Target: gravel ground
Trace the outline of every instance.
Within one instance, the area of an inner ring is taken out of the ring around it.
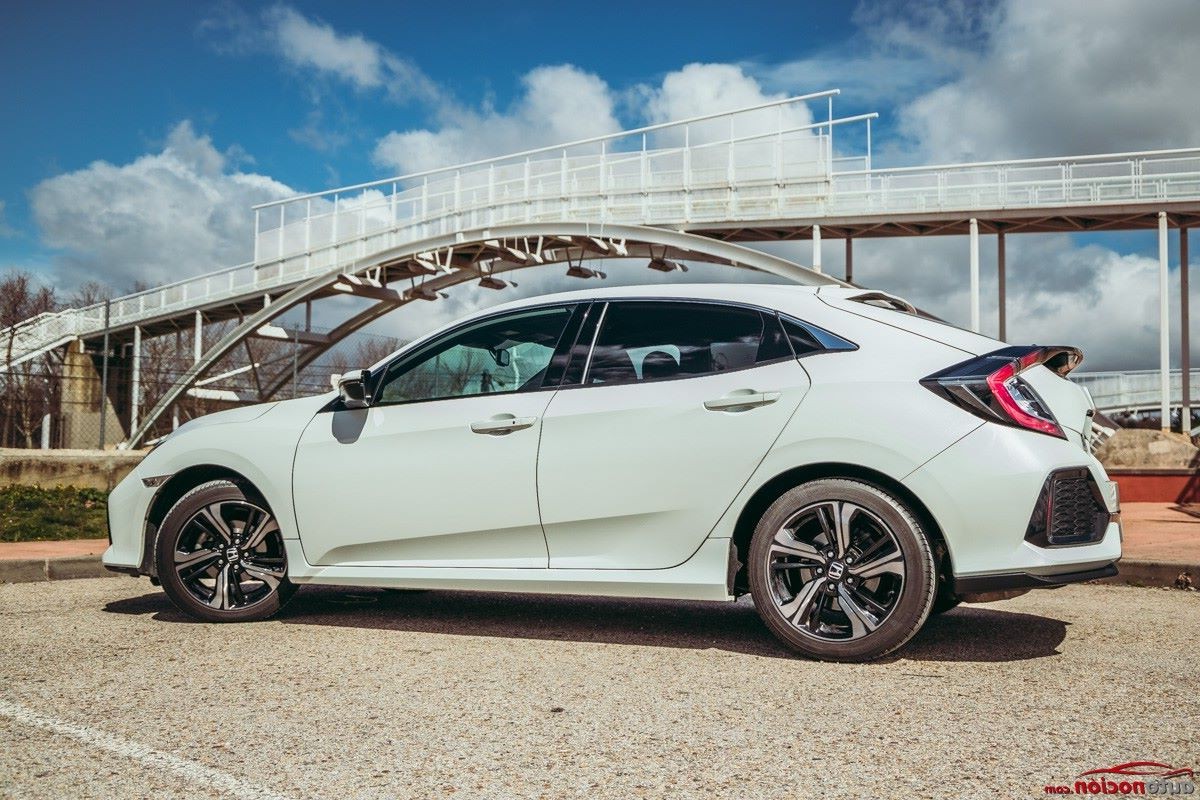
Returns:
[[[1200,674],[1196,661],[1200,593],[1079,585],[987,606],[962,607],[932,621],[898,657],[868,665],[823,664],[793,658],[773,642],[748,602],[721,604],[432,592],[405,594],[304,589],[279,618],[265,623],[221,626],[187,622],[149,582],[124,578],[0,586],[0,796],[125,798],[202,796],[315,798],[544,797],[769,797],[829,795],[881,797],[1042,796],[1045,784],[1068,783],[1081,771],[1142,758],[1200,769]]]

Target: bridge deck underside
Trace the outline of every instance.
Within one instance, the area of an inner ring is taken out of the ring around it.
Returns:
[[[1172,227],[1200,227],[1200,202],[1181,203],[1031,210],[1027,209],[845,217],[828,217],[765,222],[746,222],[697,226],[679,225],[681,230],[719,240],[746,243],[811,239],[813,226],[820,225],[822,238],[885,238],[968,234],[970,221],[975,218],[982,233],[1031,233],[1151,230],[1157,228],[1159,211],[1167,210]],[[206,323],[242,318],[261,309],[264,298],[278,299],[292,287],[284,284],[269,290],[148,320],[141,324],[144,336],[168,335],[191,327],[196,309],[201,311]],[[491,254],[485,245],[475,244],[460,249],[454,256],[454,268],[469,269]],[[423,277],[400,264],[381,264],[383,283]],[[111,332],[119,343],[132,338],[131,327],[114,327]],[[312,301],[342,294],[326,288],[312,295]],[[666,256],[673,259],[688,259],[688,253],[671,250]],[[102,331],[85,338],[90,342],[100,339]],[[644,258],[647,254],[633,251],[630,258]],[[580,252],[584,258],[601,254]]]
[[[813,225],[820,225],[822,238],[884,238],[939,235],[968,235],[971,218],[975,219],[982,233],[1046,233],[1145,230],[1158,228],[1158,212],[1167,211],[1171,227],[1200,227],[1200,201],[1095,207],[1014,209],[863,216],[833,216],[807,219],[777,220],[765,223],[738,222],[686,227],[689,232],[729,241],[747,242],[805,240],[811,238]]]

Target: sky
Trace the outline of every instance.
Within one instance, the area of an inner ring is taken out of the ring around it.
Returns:
[[[1134,3],[1107,0],[839,3],[475,3],[66,2],[8,3],[0,39],[0,228],[0,271],[30,271],[66,297],[84,280],[100,280],[121,292],[243,262],[251,257],[253,203],[833,87],[839,115],[876,111],[875,166],[887,166],[1200,146],[1200,4],[1187,0]],[[1153,233],[1009,236],[1009,339],[1081,344],[1088,369],[1155,367],[1157,360],[1156,240]],[[855,248],[855,281],[898,293],[953,322],[966,323],[968,250],[965,237],[861,241]],[[450,302],[400,311],[377,324],[380,331],[409,337],[453,314],[513,296],[462,289]],[[983,247],[984,331],[995,331],[995,254],[988,236]],[[564,288],[562,276],[529,272],[521,294]],[[811,246],[798,242],[774,251],[803,263],[811,261]],[[840,275],[842,247],[835,242],[823,252],[826,269]],[[697,268],[686,279],[737,280],[728,270]],[[615,282],[647,280],[644,267],[611,270]],[[1172,236],[1172,291],[1178,292],[1178,268]]]

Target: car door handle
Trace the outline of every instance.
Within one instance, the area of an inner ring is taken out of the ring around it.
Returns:
[[[537,422],[538,417],[517,417],[510,414],[501,414],[488,419],[471,423],[470,428],[472,432],[481,434],[502,435],[531,427]]]
[[[780,391],[762,392],[757,392],[750,390],[738,390],[716,399],[705,401],[703,405],[707,410],[716,411],[743,411],[771,404],[780,399],[781,395]]]

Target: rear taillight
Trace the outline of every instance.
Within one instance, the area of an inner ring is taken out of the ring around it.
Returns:
[[[1041,364],[1064,377],[1082,361],[1082,354],[1076,348],[1058,347],[1017,346],[1005,348],[961,363],[929,376],[921,381],[923,385],[973,414],[989,421],[1019,427],[1062,438],[1066,437],[1060,425],[1033,388],[1019,376],[1023,371]]]

